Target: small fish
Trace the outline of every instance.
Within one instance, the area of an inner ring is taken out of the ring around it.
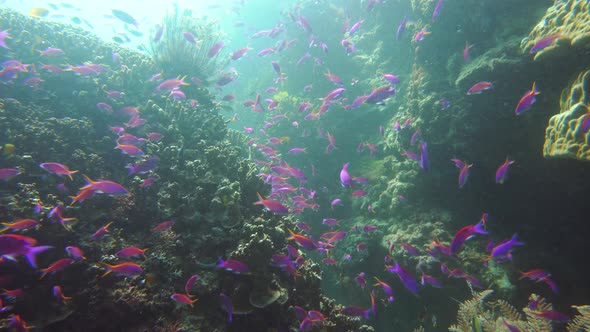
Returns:
[[[420,31],[415,34],[414,39],[415,42],[420,42],[424,40],[426,36],[430,34],[432,32],[427,31],[427,28],[425,27]]]
[[[400,40],[404,31],[405,31],[408,20],[406,16],[404,16],[404,17],[400,22],[398,25],[396,33],[396,40]]]
[[[427,283],[429,284],[433,287],[437,288],[441,288],[442,286],[441,282],[435,278],[431,276],[426,274],[423,271],[421,278],[421,283],[424,287]]]
[[[79,248],[74,246],[66,246],[65,249],[68,255],[69,256],[74,259],[77,260],[86,260],[86,256],[85,258],[83,251]]]
[[[219,262],[217,266],[216,265],[217,268],[226,270],[236,274],[249,274],[250,270],[248,266],[244,263],[237,260],[233,260],[231,259],[224,261],[220,256],[219,258]]]
[[[221,50],[225,45],[226,44],[222,41],[215,43],[209,50],[207,55],[209,59],[210,58],[211,58],[217,55],[218,55]]]
[[[408,243],[406,242],[401,242],[400,245],[411,255],[416,256],[420,256],[420,252],[419,250]]]
[[[331,208],[333,209],[334,207],[342,204],[342,200],[338,198],[331,200]]]
[[[129,14],[121,10],[113,9],[112,10],[112,15],[120,20],[125,23],[133,25],[137,28],[138,24],[138,22]]]
[[[363,289],[365,288],[367,282],[365,278],[366,274],[364,272],[360,272],[354,279],[357,284]]]
[[[145,251],[148,249],[142,249],[135,247],[128,247],[118,251],[115,255],[116,257],[123,258],[141,257],[145,259]]]
[[[503,241],[491,249],[491,257],[495,259],[502,259],[506,257],[509,259],[511,258],[510,253],[510,252],[514,246],[520,246],[524,245],[524,243],[517,240],[517,234],[515,233],[511,239]]]
[[[291,230],[288,231],[291,233],[291,236],[286,239],[290,240],[294,240],[300,246],[306,249],[310,250],[314,250],[318,248],[318,244],[313,240],[307,236],[300,234],[295,233]]]
[[[340,310],[340,313],[347,316],[356,317],[363,317],[368,320],[371,309],[366,309],[356,306],[348,306]]]
[[[12,38],[8,32],[8,30],[2,30],[4,31],[0,31],[0,47],[2,47],[6,49],[10,49],[6,43],[6,39],[12,39]]]
[[[233,305],[232,301],[230,297],[222,293],[220,295],[220,300],[222,308],[228,313],[228,323],[232,323],[233,319]]]
[[[542,38],[537,41],[529,51],[529,54],[534,54],[548,47],[561,37],[561,35],[559,34],[555,34],[553,35],[547,36]]]
[[[418,285],[409,272],[395,261],[394,262],[394,266],[386,266],[387,271],[391,273],[396,273],[406,288],[411,292],[416,295],[418,294]]]
[[[427,149],[427,144],[428,143],[424,142],[419,145],[421,154],[420,155],[420,161],[419,159],[421,169],[426,172],[429,168],[429,161]]]
[[[64,295],[61,286],[57,285],[56,285],[53,288],[53,295],[59,302],[64,303],[67,301],[72,299],[72,297],[68,297]]]
[[[476,234],[480,234],[485,235],[489,233],[483,229],[484,222],[480,221],[478,224],[465,226],[458,231],[454,236],[450,243],[449,248],[451,254],[457,254],[460,250],[463,243],[470,239]]]
[[[469,63],[470,61],[470,55],[469,53],[470,49],[475,45],[471,44],[471,46],[467,41],[463,50],[463,58],[465,63]]]
[[[170,220],[169,221],[165,221],[159,224],[152,228],[152,231],[155,232],[163,232],[170,229],[175,223],[174,221]]]
[[[459,172],[458,179],[458,183],[460,190],[465,185],[468,179],[470,171],[470,168],[474,165],[472,164],[468,164],[460,160],[456,159],[451,159],[460,170]]]
[[[529,279],[535,281],[539,280],[543,278],[550,277],[551,273],[541,269],[534,269],[525,272],[521,272],[521,274],[519,278],[519,280],[524,279]]]
[[[343,165],[341,170],[340,173],[341,186],[346,188],[348,187],[352,187],[352,177],[349,175],[348,170],[349,164],[348,162]]]
[[[532,311],[531,313],[536,316],[547,320],[564,322],[572,320],[569,317],[563,314],[553,310],[546,310],[544,311]]]
[[[390,303],[394,301],[394,294],[393,290],[390,285],[380,280],[379,278],[375,277],[374,277],[378,283],[373,286],[381,286],[381,287],[384,292],[384,293],[388,295],[388,302]]]
[[[0,235],[0,256],[13,259],[18,256],[25,256],[32,267],[36,269],[36,255],[54,247],[50,246],[34,246],[37,244],[37,240],[33,238],[21,235],[11,234],[6,234],[4,235]]]
[[[57,163],[49,162],[45,163],[41,163],[39,166],[45,170],[56,175],[61,176],[68,176],[70,180],[73,180],[71,176],[79,171],[72,171],[65,165]]]
[[[192,275],[187,281],[185,284],[185,292],[188,296],[190,293],[190,292],[198,279],[199,279],[199,276],[197,275]]]
[[[132,262],[126,262],[119,264],[115,265],[111,265],[103,262],[101,262],[108,270],[100,277],[102,278],[110,274],[110,273],[114,273],[120,276],[130,276],[139,274],[143,273],[143,269],[137,264]]]
[[[110,222],[104,226],[100,227],[91,237],[92,242],[93,241],[96,241],[102,239],[109,231],[109,226],[114,222]]]
[[[119,184],[112,181],[106,180],[100,180],[94,181],[85,175],[84,177],[87,183],[84,187],[80,188],[80,190],[84,190],[89,189],[95,192],[101,193],[113,196],[124,195],[129,194],[128,190]]]
[[[47,56],[51,57],[64,55],[65,53],[62,49],[50,47],[48,47],[44,50],[38,50],[40,56]]]
[[[485,90],[489,90],[493,88],[493,84],[491,82],[485,81],[481,81],[472,86],[466,93],[467,95],[480,94]]]
[[[172,294],[170,298],[178,303],[189,305],[193,308],[193,304],[199,300],[197,299],[192,300],[189,295],[188,295],[176,293],[174,294]]]
[[[532,106],[536,101],[536,96],[540,94],[536,87],[536,82],[534,82],[531,89],[524,94],[519,101],[515,109],[515,115],[519,116],[531,108]]]
[[[75,262],[75,260],[70,258],[64,258],[56,261],[48,267],[40,270],[42,273],[40,279],[42,279],[48,274],[52,274],[56,272],[60,271],[67,267],[71,265]]]
[[[7,182],[8,181],[14,177],[22,173],[17,169],[3,168],[5,169],[0,169],[0,180]]]
[[[289,213],[289,209],[279,202],[275,200],[269,199],[264,199],[258,192],[257,194],[259,198],[259,201],[255,202],[254,204],[258,205],[262,205],[268,210],[276,214],[278,214],[285,215]]]
[[[506,181],[508,174],[509,166],[515,163],[515,161],[513,160],[509,160],[507,157],[505,161],[502,165],[500,165],[496,172],[495,179],[496,183],[501,184],[502,184]]]
[[[29,229],[38,227],[39,226],[39,222],[35,220],[31,219],[21,219],[11,223],[2,223],[2,224],[5,228],[1,230],[0,229],[0,233],[2,233],[9,230],[18,231],[24,231]]]

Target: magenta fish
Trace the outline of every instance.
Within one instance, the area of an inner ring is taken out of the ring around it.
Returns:
[[[404,268],[394,261],[394,266],[386,266],[387,271],[391,273],[396,273],[406,288],[411,292],[416,295],[418,294],[418,285],[409,272]]]
[[[54,247],[50,246],[39,246],[35,247],[37,240],[33,238],[25,236],[13,234],[7,234],[5,235],[0,235],[0,256],[14,259],[18,256],[25,256],[32,267],[36,269],[36,255]]]
[[[187,281],[185,284],[185,292],[188,296],[190,293],[197,280],[198,282],[199,276],[197,275],[192,275]]]
[[[3,168],[5,169],[0,169],[0,180],[4,181],[8,181],[14,177],[22,173],[17,169]]]
[[[484,221],[480,221],[477,225],[469,225],[462,228],[455,234],[450,244],[449,249],[451,254],[457,254],[460,250],[463,243],[470,239],[476,234],[489,234],[483,228]]]
[[[470,46],[467,41],[463,50],[463,58],[465,63],[471,62],[470,61],[470,55],[469,53],[470,49],[475,45],[471,44]]]
[[[432,20],[435,21],[438,17],[442,8],[443,0],[438,0],[433,11],[432,16]]]
[[[244,263],[237,260],[233,260],[231,259],[224,261],[220,256],[219,258],[219,262],[217,266],[216,265],[217,268],[226,270],[236,274],[249,274],[250,270],[248,266]]]
[[[341,185],[346,188],[347,187],[351,187],[352,185],[352,177],[349,175],[348,170],[349,164],[348,162],[344,164],[341,170],[340,175]]]
[[[515,233],[511,239],[503,241],[491,249],[491,257],[497,260],[507,259],[511,259],[511,253],[510,253],[514,246],[521,246],[525,243],[517,241],[517,234]]]
[[[183,32],[184,39],[186,40],[190,43],[194,45],[198,43],[199,42],[193,33],[187,31]]]
[[[218,55],[221,50],[225,45],[226,44],[222,41],[215,43],[210,49],[208,52],[207,56],[210,58],[214,57],[214,56]]]
[[[129,194],[128,190],[119,184],[112,181],[106,180],[100,180],[94,181],[86,176],[85,177],[87,184],[79,190],[84,190],[89,189],[95,192],[109,195],[114,196]]]
[[[253,204],[262,205],[268,210],[274,213],[283,215],[289,213],[289,209],[279,202],[275,200],[269,199],[264,199],[258,192],[257,194],[259,198],[259,201],[258,201]]]
[[[0,47],[2,47],[6,49],[10,49],[6,43],[6,39],[12,39],[12,38],[8,32],[8,30],[2,30],[4,31],[0,31]]]
[[[459,187],[461,190],[468,180],[470,169],[473,165],[474,164],[468,164],[460,160],[456,159],[451,159],[459,169],[458,182]]]
[[[79,171],[72,171],[66,166],[62,164],[50,162],[46,162],[48,163],[41,163],[39,166],[45,170],[56,175],[61,176],[68,176],[71,181],[72,179],[72,175],[78,172]]]
[[[492,89],[494,85],[490,82],[486,81],[481,81],[472,86],[467,92],[466,94],[469,95],[477,94],[481,94],[483,91]]]
[[[548,47],[554,43],[557,39],[561,38],[561,34],[555,34],[548,36],[544,37],[537,41],[529,51],[529,54],[534,54]]]
[[[500,165],[496,172],[496,176],[495,177],[496,183],[501,184],[503,184],[507,178],[508,174],[509,166],[516,162],[513,160],[509,160],[507,157],[505,161],[502,165]]]
[[[396,33],[396,40],[400,40],[404,31],[405,31],[408,20],[406,16],[404,16],[404,17],[400,22],[398,25]]]
[[[515,109],[515,115],[520,115],[529,110],[536,101],[536,96],[540,94],[540,93],[536,88],[535,82],[534,82],[531,89],[524,94],[519,101]]]

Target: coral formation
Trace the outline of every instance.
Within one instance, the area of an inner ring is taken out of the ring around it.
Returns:
[[[572,0],[568,1],[555,1],[553,5],[548,8],[545,15],[521,43],[521,48],[523,52],[529,52],[537,42],[546,37],[553,36],[559,36],[558,40],[548,47],[535,53],[534,60],[547,59],[565,52],[569,52],[569,48],[587,49],[590,45],[590,27],[588,23],[590,20],[590,3],[585,0]]]
[[[590,161],[590,133],[584,131],[582,124],[590,111],[589,107],[590,103],[590,70],[586,70],[579,74],[576,80],[567,88],[562,91],[560,103],[560,113],[555,115],[550,118],[546,131],[543,153],[544,157],[549,158],[569,158]]]

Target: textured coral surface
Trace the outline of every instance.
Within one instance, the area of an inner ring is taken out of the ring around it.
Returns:
[[[550,118],[546,133],[543,153],[546,158],[554,157],[563,158],[572,158],[582,160],[590,160],[590,135],[588,132],[584,133],[581,127],[586,114],[589,112],[588,105],[590,101],[590,70],[581,73],[573,84],[568,88],[563,91],[560,103],[560,113]]]

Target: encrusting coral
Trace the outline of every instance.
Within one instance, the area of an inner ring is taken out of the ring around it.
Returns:
[[[533,45],[543,38],[550,36],[559,35],[559,40],[554,45],[536,53],[534,59],[537,60],[561,53],[565,51],[570,47],[577,48],[587,48],[590,44],[590,26],[588,23],[590,20],[590,3],[586,0],[571,0],[569,1],[555,1],[554,5],[550,6],[545,15],[534,28],[529,35],[521,44],[521,49],[525,52],[529,52]]]
[[[583,123],[590,111],[589,107],[590,103],[590,70],[586,70],[579,75],[569,88],[565,89],[562,93],[560,103],[560,113],[550,118],[546,131],[543,153],[545,158],[571,158],[581,160],[590,160],[590,135],[583,130]]]

